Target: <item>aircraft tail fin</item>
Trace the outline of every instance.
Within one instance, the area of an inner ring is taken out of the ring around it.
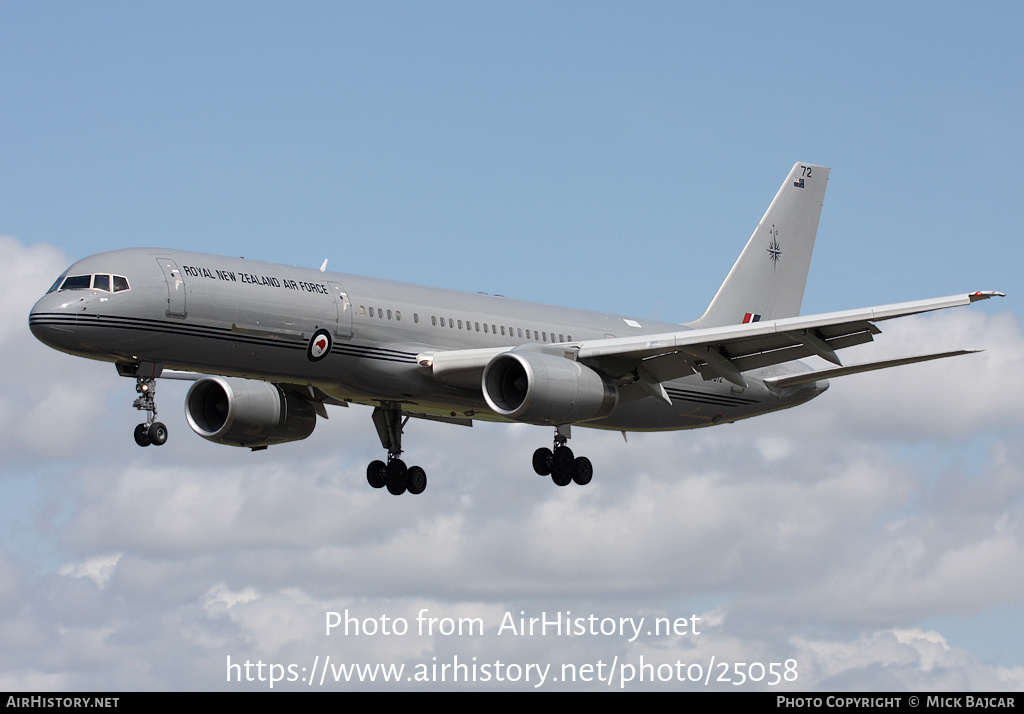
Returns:
[[[790,317],[799,315],[830,168],[797,162],[792,169],[704,314],[688,326],[706,328]]]

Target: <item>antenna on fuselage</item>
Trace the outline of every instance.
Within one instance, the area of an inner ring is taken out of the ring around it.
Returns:
[[[325,272],[328,261],[326,258],[320,268],[320,272]]]

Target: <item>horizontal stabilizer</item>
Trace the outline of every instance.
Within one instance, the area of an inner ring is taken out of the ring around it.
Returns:
[[[909,364],[980,352],[982,350],[957,350],[947,352],[881,361],[865,364],[819,370],[811,372],[779,377],[768,378],[764,380],[765,384],[773,389],[780,389],[812,383],[820,380],[825,379]]]

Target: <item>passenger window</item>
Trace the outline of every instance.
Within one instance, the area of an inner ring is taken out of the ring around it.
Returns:
[[[119,292],[129,290],[129,286],[128,282],[126,278],[122,276],[114,275],[113,278],[113,292]]]
[[[504,336],[505,336],[505,327],[503,326],[502,325],[500,329],[501,331],[501,335]]]
[[[437,320],[436,316],[431,316],[431,322],[432,326],[437,326]]]
[[[419,323],[419,317],[418,313],[414,313],[414,323],[417,324]]]
[[[400,321],[401,319],[401,315],[400,311],[397,311],[396,309],[395,316],[396,321]]]
[[[519,338],[522,338],[523,337],[523,333],[521,328],[517,328],[517,334]]]
[[[474,323],[475,327],[475,331],[479,333],[480,331],[480,325],[479,321]]]
[[[560,333],[559,334],[559,342],[565,342],[564,335]]]
[[[392,318],[392,312],[391,310],[387,310],[387,319],[391,320]]]
[[[458,328],[461,330],[463,327],[463,323],[461,319],[459,320],[458,321]]]

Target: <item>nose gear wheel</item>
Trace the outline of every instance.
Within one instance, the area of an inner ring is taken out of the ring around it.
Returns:
[[[156,379],[152,377],[136,377],[136,391],[139,396],[133,402],[133,408],[147,413],[146,422],[136,426],[134,432],[135,442],[142,447],[153,445],[160,446],[167,442],[168,434],[167,427],[162,423],[155,420],[157,411],[155,401]]]

